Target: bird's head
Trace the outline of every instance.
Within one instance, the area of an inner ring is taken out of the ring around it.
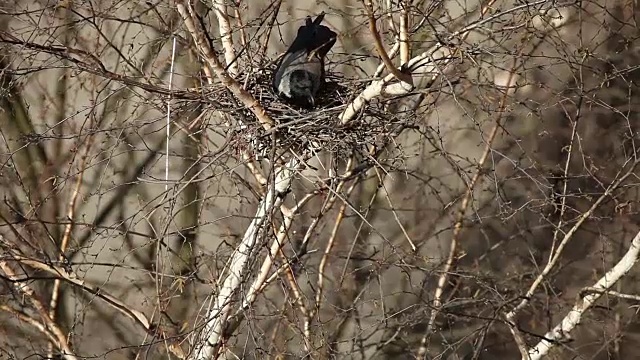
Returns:
[[[318,87],[313,81],[320,81],[313,76],[314,75],[307,71],[301,70],[295,70],[290,73],[288,77],[287,91],[282,92],[292,102],[302,107],[311,108],[315,106],[314,89]]]

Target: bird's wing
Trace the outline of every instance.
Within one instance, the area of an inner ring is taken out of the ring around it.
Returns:
[[[300,62],[299,58],[304,56],[305,52],[298,52],[294,53],[287,52],[280,60],[273,77],[273,86],[276,92],[285,72],[288,72],[288,68],[292,63],[296,62]]]
[[[320,79],[322,79],[324,74],[323,63],[321,59],[316,55],[309,56],[306,52],[302,51],[294,53],[286,53],[283,57],[275,73],[273,84],[274,90],[278,91],[279,90],[282,79],[292,72],[298,70],[303,70]]]
[[[308,72],[316,76],[320,77],[322,70],[322,61],[317,56],[313,56],[309,57],[306,53],[300,53],[293,56],[287,57],[286,55],[278,72],[279,72],[281,76],[296,70],[303,70]]]
[[[288,52],[293,53],[304,50],[308,52],[314,49],[319,48],[323,49],[319,53],[324,57],[336,41],[335,40],[338,35],[327,27],[321,24],[325,14],[323,12],[312,21],[308,16],[306,19],[305,25],[299,27],[297,34],[287,51]]]
[[[337,38],[337,34],[333,31],[324,25],[320,25],[317,30],[315,34],[313,46],[317,49],[319,56],[324,58],[326,55],[336,42]]]
[[[277,92],[284,76],[289,73],[296,70],[303,70],[308,72],[322,81],[324,77],[324,63],[323,59],[336,41],[337,34],[321,23],[324,17],[324,12],[317,16],[312,22],[310,18],[306,18],[306,23],[298,29],[297,35],[290,47],[280,61],[272,80],[272,86]]]

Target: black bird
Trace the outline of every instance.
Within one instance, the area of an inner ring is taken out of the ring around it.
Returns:
[[[305,25],[300,27],[295,39],[280,61],[273,77],[272,85],[276,93],[285,100],[295,105],[307,108],[315,107],[315,97],[320,87],[324,82],[325,73],[324,64],[324,58],[336,41],[337,34],[325,26],[320,24],[324,17],[324,11],[313,22],[310,17],[306,18]]]

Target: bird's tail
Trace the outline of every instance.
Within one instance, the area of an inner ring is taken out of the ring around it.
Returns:
[[[312,22],[311,17],[307,17],[306,22],[306,27],[313,33],[311,43],[307,45],[309,56],[315,56],[316,52],[322,59],[336,42],[337,34],[324,25],[321,25],[325,15],[323,10]]]
[[[307,17],[305,22],[306,26],[312,26],[317,27],[322,21],[324,19],[325,13],[323,10],[312,22],[311,17]]]
[[[310,16],[306,18],[305,25],[300,27],[298,30],[298,34],[287,51],[289,53],[295,53],[303,50],[309,58],[317,56],[322,59],[328,52],[335,43],[337,39],[337,34],[326,26],[321,24],[325,16],[325,12],[321,12],[313,21]]]

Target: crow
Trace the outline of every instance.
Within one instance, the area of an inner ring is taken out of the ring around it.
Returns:
[[[337,34],[321,23],[325,15],[323,11],[313,22],[310,17],[306,18],[305,25],[300,27],[295,39],[280,61],[273,75],[272,84],[274,91],[287,102],[305,108],[313,108],[315,104],[315,97],[325,78],[324,59],[328,52],[336,42]]]

